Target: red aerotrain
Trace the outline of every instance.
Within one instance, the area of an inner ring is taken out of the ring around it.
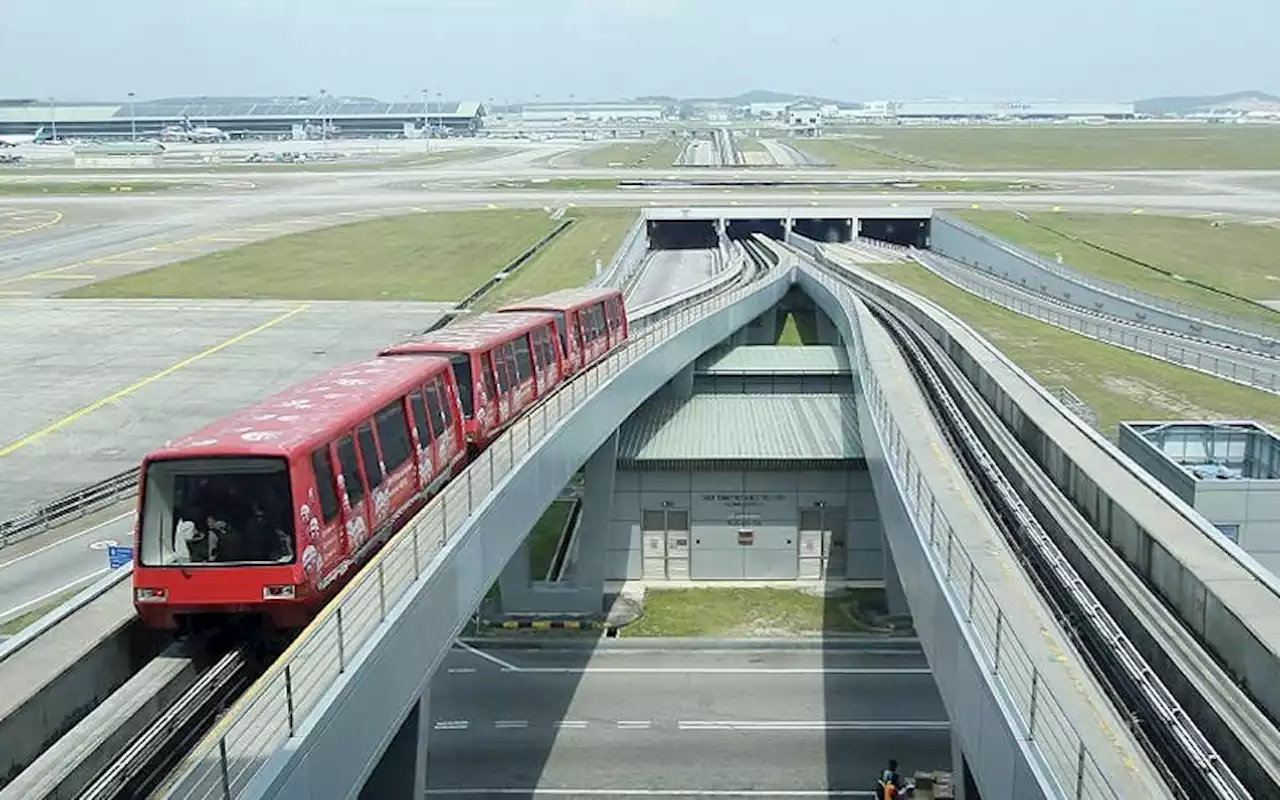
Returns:
[[[146,626],[173,629],[195,618],[265,617],[277,629],[302,628],[388,539],[477,454],[532,405],[625,342],[628,330],[622,295],[616,289],[562,291],[463,319],[420,339],[387,348],[375,359],[337,367],[147,454],[141,467],[133,577],[135,607]]]

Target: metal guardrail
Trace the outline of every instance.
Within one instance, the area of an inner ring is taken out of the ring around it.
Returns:
[[[856,355],[870,413],[892,475],[923,544],[945,580],[955,606],[960,609],[982,651],[974,655],[987,661],[991,675],[1002,687],[1021,724],[1028,745],[1036,750],[1063,791],[1062,796],[1086,800],[1119,800],[1119,796],[1056,697],[1047,690],[1036,661],[1006,623],[999,596],[980,575],[963,542],[945,518],[944,513],[907,443],[864,347],[856,347]],[[843,301],[862,341],[859,301],[851,288],[822,270],[813,270],[810,274]]]
[[[935,212],[935,218],[1046,271],[1072,282],[1142,305],[1172,313],[1188,319],[1275,339],[1280,338],[1280,328],[1165,298],[1098,277],[1086,275],[1064,264],[1059,264],[993,235],[982,228],[950,215]]]
[[[99,482],[84,487],[28,512],[0,521],[0,549],[74,520],[136,494],[138,479],[138,469],[134,469],[118,474]]]
[[[1121,347],[1160,360],[1256,389],[1275,393],[1280,392],[1280,360],[1276,369],[1258,368],[1231,358],[1208,355],[1194,348],[1170,343],[1167,338],[1187,338],[1176,333],[1162,331],[1157,335],[1144,335],[1139,332],[1143,327],[1106,315],[1097,314],[1079,306],[1048,297],[1032,302],[1020,296],[1016,290],[1005,291],[985,283],[963,280],[961,270],[952,270],[928,257],[915,253],[911,258],[935,275],[960,289],[1015,312],[1092,339]],[[1240,351],[1242,356],[1257,356],[1246,351]],[[1078,319],[1077,314],[1087,315],[1087,319]],[[1072,309],[1068,313],[1058,309]]]
[[[472,463],[385,545],[235,706],[189,758],[181,783],[184,787],[200,787],[195,797],[219,797],[229,800],[243,790],[265,762],[298,730],[368,639],[417,580],[436,566],[435,559],[494,488],[516,469],[544,437],[587,398],[642,355],[704,317],[770,285],[767,279],[717,294],[698,304],[670,311],[615,353],[561,388],[516,423]],[[773,280],[785,279],[785,272],[778,271]]]

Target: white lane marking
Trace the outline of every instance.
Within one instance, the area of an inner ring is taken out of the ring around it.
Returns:
[[[8,567],[95,531],[120,520],[132,516],[134,512],[126,512],[88,528],[84,530],[43,546],[23,555],[6,562],[0,562],[0,570]]]
[[[449,668],[448,671],[449,674],[472,674],[477,672],[476,668]]]
[[[466,730],[469,726],[469,720],[446,720],[442,721],[437,721],[434,725],[434,729],[439,730]]]
[[[647,720],[620,720],[616,722],[619,729],[648,729],[651,725],[651,721]]]
[[[12,608],[0,612],[0,620],[7,621],[21,614],[27,610],[63,593],[87,584],[111,571],[109,567],[104,567],[94,572]]]
[[[487,653],[472,646],[464,642],[458,641],[455,643],[463,649],[485,660],[498,666],[507,671],[518,672],[522,670],[520,668],[502,659]]]
[[[561,720],[556,723],[557,728],[574,729],[584,729],[588,727],[588,721],[580,720]]]
[[[803,798],[858,797],[874,797],[874,792],[867,790],[759,790],[641,789],[608,789],[590,788],[580,789],[558,788],[508,788],[431,788],[424,790],[427,796],[446,796],[483,797],[497,795],[516,795],[526,797],[549,796],[660,797]]]
[[[694,721],[680,720],[676,726],[681,730],[725,730],[748,731],[815,730],[855,730],[870,731],[893,730],[950,730],[950,723],[946,721],[858,720],[774,721],[761,720],[731,721],[718,720]]]
[[[528,720],[498,720],[494,722],[494,727],[500,729],[522,729],[528,727]]]
[[[725,668],[707,667],[671,668],[611,667],[512,667],[510,671],[525,674],[620,674],[628,675],[665,674],[745,675],[749,674],[786,675],[812,674],[863,675],[932,675],[930,668],[905,667],[901,668],[850,667],[778,668]]]

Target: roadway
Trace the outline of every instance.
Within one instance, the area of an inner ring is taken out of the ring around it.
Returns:
[[[637,308],[692,288],[710,279],[714,273],[719,259],[719,251],[715,249],[655,250],[646,257],[646,261],[640,268],[635,282],[627,294],[628,307]]]
[[[689,649],[658,641],[652,649],[578,648],[527,650],[488,647],[482,654],[455,650],[447,658],[431,684],[427,795],[484,797],[493,794],[610,796],[680,794],[865,792],[887,758],[897,758],[905,771],[949,768],[950,726],[931,674],[917,645],[886,653],[857,650]]]

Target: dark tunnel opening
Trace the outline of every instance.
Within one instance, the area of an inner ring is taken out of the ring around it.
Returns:
[[[853,237],[853,221],[849,219],[827,218],[795,219],[793,228],[794,232],[813,240],[821,242],[849,242]]]
[[[900,245],[910,246],[922,249],[929,247],[930,219],[889,218],[863,218],[858,221],[859,226],[858,235],[863,237]]]
[[[715,220],[707,219],[695,220],[648,220],[647,227],[650,250],[702,249],[715,248],[719,246]]]
[[[781,241],[785,238],[785,221],[781,219],[732,219],[727,221],[726,232],[729,239],[743,239],[754,233],[761,233],[774,239]]]

